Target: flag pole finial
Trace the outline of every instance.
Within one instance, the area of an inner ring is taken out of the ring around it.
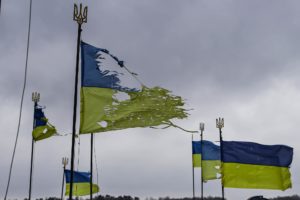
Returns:
[[[66,165],[67,166],[69,159],[67,157],[63,157],[62,159],[62,163],[65,169]]]
[[[224,118],[219,118],[217,119],[216,120],[216,128],[222,129],[223,127],[224,129]]]
[[[79,10],[78,7],[75,3],[74,5],[73,20],[76,21],[77,21],[77,23],[81,25],[81,24],[86,23],[87,23],[87,19],[88,7],[86,6],[83,8],[82,4],[79,5]]]
[[[200,122],[200,129],[203,133],[205,125],[203,122]]]
[[[40,98],[40,93],[36,92],[33,92],[32,95],[32,101],[36,103],[39,102]]]

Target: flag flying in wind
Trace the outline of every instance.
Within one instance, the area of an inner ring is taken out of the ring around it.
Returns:
[[[181,97],[172,95],[168,90],[158,87],[148,88],[140,84],[138,87],[131,87],[125,86],[134,78],[124,79],[124,75],[121,71],[128,71],[123,62],[113,55],[106,49],[98,48],[83,42],[81,42],[82,77],[81,84],[81,95],[80,128],[80,133],[102,132],[107,131],[138,127],[146,127],[164,125],[172,126],[170,119],[176,118],[180,119],[188,117],[186,111],[183,107],[184,103]],[[112,64],[117,65],[116,69],[110,68]],[[129,71],[129,75],[135,74]],[[113,63],[108,63],[109,59]]]
[[[192,141],[192,150],[193,166],[194,168],[201,167],[201,152],[202,154],[201,146],[201,142],[199,141]]]
[[[201,144],[201,141],[194,141],[192,142],[193,156],[193,166],[196,167],[202,167],[203,173],[203,179],[204,181],[216,179],[220,177],[220,167],[221,163],[220,158],[220,146],[216,145],[212,142],[204,140],[203,140]]]
[[[91,174],[87,172],[82,172],[74,171],[73,174],[73,195],[78,196],[82,196],[89,195],[90,193],[90,182]],[[69,195],[70,191],[71,173],[71,171],[69,170],[65,170],[64,172],[66,180],[66,188],[65,195]],[[96,193],[99,192],[99,186],[96,184],[92,184],[92,193]]]
[[[34,127],[32,134],[34,140],[37,141],[50,137],[56,133],[56,130],[54,126],[53,126],[49,123],[47,118],[46,118],[42,108],[36,103],[34,111],[34,118],[35,122]]]
[[[291,176],[289,169],[293,156],[293,148],[283,145],[266,145],[250,142],[224,141],[222,143],[223,152],[222,161],[222,169],[223,177],[222,179],[224,187],[239,188],[248,188],[271,189],[285,190],[292,187]]]

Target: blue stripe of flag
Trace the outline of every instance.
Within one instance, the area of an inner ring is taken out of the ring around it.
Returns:
[[[82,67],[81,74],[82,72],[81,78],[82,76],[81,84],[82,82],[82,87],[89,87],[108,88],[117,90],[122,91],[138,91],[134,88],[123,87],[118,76],[120,76],[120,73],[115,71],[113,73],[109,73],[112,71],[104,70],[101,67],[101,55],[103,56],[105,54],[113,58],[119,65],[124,66],[122,61],[120,61],[114,56],[110,54],[108,50],[100,48],[95,47],[82,41],[81,42],[81,59]]]
[[[216,145],[212,142],[205,140],[202,141],[203,147],[203,154],[201,151],[201,141],[193,141],[192,144],[193,150],[193,154],[202,154],[202,160],[220,160],[220,146]]]
[[[74,171],[73,176],[73,182],[76,183],[90,182],[90,173],[88,172],[82,172]],[[65,170],[64,173],[65,173],[66,183],[70,183],[71,181],[71,170]]]
[[[293,156],[293,148],[283,145],[264,145],[256,143],[250,142],[225,141],[224,141],[222,142],[223,148],[223,162],[236,163],[248,164],[261,165],[274,166],[287,167],[291,164]]]

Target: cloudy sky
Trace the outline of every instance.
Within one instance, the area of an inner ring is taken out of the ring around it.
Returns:
[[[255,195],[270,197],[300,194],[300,151],[299,147],[300,79],[300,2],[295,0],[283,1],[269,1],[253,0],[249,1],[229,0],[222,1],[200,0],[112,0],[86,0],[82,3],[88,6],[88,23],[83,25],[82,40],[99,47],[106,48],[125,61],[130,69],[139,74],[139,78],[148,86],[161,86],[186,99],[186,108],[191,108],[190,115],[186,120],[176,120],[177,124],[188,129],[197,130],[200,122],[205,122],[204,138],[214,141],[218,140],[218,131],[215,126],[215,118],[225,117],[225,126],[223,130],[223,139],[228,140],[252,141],[265,144],[284,144],[294,147],[294,159],[291,167],[293,188],[285,191],[263,190],[225,189],[225,198],[240,200]],[[35,90],[41,93],[40,105],[46,105],[45,114],[62,134],[70,133],[72,128],[73,87],[75,67],[77,24],[72,21],[73,5],[78,1],[44,0],[33,0],[31,39],[28,68],[28,78],[19,139],[9,194],[9,198],[18,197],[26,197],[28,193],[33,106],[30,95]],[[101,194],[138,196],[142,198],[151,197],[181,197],[192,196],[191,135],[174,128],[163,130],[143,129],[132,129],[96,134],[96,149],[98,169],[98,181],[101,188]],[[1,134],[0,147],[0,198],[4,198],[13,146],[16,133],[24,73],[29,7],[29,1],[2,0],[2,9],[0,19],[0,103],[0,130]],[[36,143],[34,167],[33,197],[60,196],[62,172],[61,157],[70,156],[71,137],[69,136],[54,137]],[[78,170],[89,171],[89,135],[82,135],[80,139],[80,151]],[[204,195],[221,196],[220,180],[215,180],[204,185]],[[200,196],[200,171],[196,170],[196,193]]]

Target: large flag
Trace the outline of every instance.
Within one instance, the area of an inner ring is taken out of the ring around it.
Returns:
[[[266,145],[250,142],[224,141],[222,143],[223,152],[222,161],[222,172],[223,174],[222,179],[224,187],[241,188],[275,189],[281,190],[285,190],[292,187],[291,181],[289,167],[292,161],[293,153],[293,148],[283,145]]]
[[[50,137],[56,133],[56,131],[55,127],[50,124],[45,116],[45,115],[41,107],[37,104],[35,105],[34,114],[34,122],[35,120],[34,128],[32,134],[34,140],[36,141],[48,138],[49,137]]]
[[[82,196],[89,195],[90,193],[90,182],[91,174],[87,172],[82,172],[74,171],[73,174],[73,195],[78,196]],[[69,195],[70,193],[70,187],[71,175],[71,171],[69,170],[65,170],[64,172],[66,180],[66,188],[65,195]],[[99,192],[99,186],[96,184],[92,184],[92,193],[96,193]]]
[[[201,144],[201,141],[194,141],[192,142],[193,160],[193,166],[196,167],[202,167],[203,173],[203,180],[206,181],[210,180],[217,179],[220,177],[220,168],[221,164],[220,157],[220,146],[214,144],[214,143],[209,141],[203,140]]]
[[[171,119],[176,118],[180,119],[188,117],[186,111],[183,107],[184,103],[181,97],[172,95],[168,90],[159,87],[149,88],[138,84],[142,88],[126,86],[134,78],[124,79],[124,75],[121,71],[129,70],[124,66],[124,62],[119,60],[116,56],[113,56],[107,49],[98,48],[83,42],[81,42],[82,73],[81,90],[80,133],[102,132],[106,131],[137,127],[143,127],[156,126],[164,124],[172,127]],[[110,65],[117,65],[117,69],[112,69]]]

